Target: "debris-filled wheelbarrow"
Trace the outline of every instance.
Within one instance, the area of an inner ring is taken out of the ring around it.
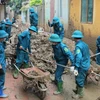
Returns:
[[[42,100],[44,99],[46,95],[47,87],[46,82],[47,84],[48,79],[50,79],[50,73],[42,70],[42,69],[35,67],[27,68],[18,70],[20,69],[14,64],[14,65],[19,72],[20,72],[23,77],[24,89],[26,90],[27,89],[31,89],[32,91],[33,92]]]

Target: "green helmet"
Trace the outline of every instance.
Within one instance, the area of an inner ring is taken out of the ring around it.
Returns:
[[[11,26],[12,26],[12,22],[8,21],[6,21],[5,24]]]
[[[81,31],[77,30],[73,32],[72,37],[75,38],[83,38],[84,37]]]
[[[51,34],[51,35],[49,39],[50,42],[61,42],[61,41],[60,37],[56,34]]]
[[[30,13],[34,13],[34,11],[35,13],[34,8],[30,8],[29,11]]]
[[[0,30],[0,38],[4,38],[8,37],[8,35],[4,30]]]
[[[30,30],[34,31],[32,32],[37,32],[36,27],[32,26],[30,26],[29,29]]]
[[[55,24],[59,22],[60,22],[59,19],[60,18],[54,17],[53,20],[54,25]]]

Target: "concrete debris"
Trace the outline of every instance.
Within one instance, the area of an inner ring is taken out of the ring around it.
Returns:
[[[55,64],[51,63],[48,63],[42,60],[43,59],[53,62],[53,53],[51,44],[48,40],[48,39],[50,35],[49,33],[44,32],[44,30],[45,29],[41,28],[40,27],[39,32],[36,36],[35,33],[33,36],[32,34],[31,41],[31,47],[33,56],[30,56],[30,60],[33,62],[34,66],[39,67],[42,69],[48,70],[52,72],[56,71],[55,70]],[[18,18],[16,23],[18,26],[18,28],[12,27],[12,31],[11,36],[9,40],[6,44],[7,44],[6,48],[5,52],[6,50],[6,55],[7,55],[11,56],[16,55],[16,45],[18,41],[17,38],[18,34],[25,30],[29,27],[29,24],[26,23],[26,24],[21,23],[21,20],[19,19]],[[74,52],[75,44],[75,42],[70,39],[66,38],[64,38],[63,42],[69,47],[72,52]],[[93,66],[93,70],[97,70],[98,72],[98,68],[99,68],[96,63],[95,60],[94,62],[92,58],[91,60],[91,66]],[[93,53],[94,52],[90,51],[91,55],[93,55]],[[69,64],[70,66],[70,61]]]

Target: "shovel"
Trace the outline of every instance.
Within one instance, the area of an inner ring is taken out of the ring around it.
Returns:
[[[48,60],[42,59],[44,58],[39,58],[39,59],[48,63],[54,64],[53,63],[53,62]],[[55,64],[58,65],[62,67],[64,67],[70,69],[70,67],[57,63]]]
[[[48,63],[54,63],[52,61],[46,60],[42,58],[37,58]],[[69,68],[70,67],[60,64],[57,63],[55,64],[60,66]],[[31,54],[24,49],[21,49],[24,51],[30,55]]]
[[[98,55],[100,55],[100,52],[95,54],[91,56],[90,57],[90,58],[94,57]]]

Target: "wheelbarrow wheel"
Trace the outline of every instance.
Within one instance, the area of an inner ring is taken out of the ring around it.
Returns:
[[[45,100],[44,99],[46,96],[46,91],[39,91],[37,95],[38,95],[38,96],[41,100]]]

